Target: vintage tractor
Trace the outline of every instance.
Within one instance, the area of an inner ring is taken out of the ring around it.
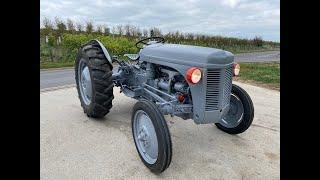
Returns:
[[[107,50],[102,43],[94,39],[80,47],[75,66],[75,77],[80,101],[85,113],[91,118],[100,118],[108,114],[112,107],[113,93],[113,87],[117,86],[127,96],[139,100],[134,106],[131,120],[133,138],[139,155],[143,163],[154,173],[161,173],[170,165],[172,154],[172,146],[170,134],[164,115],[178,116],[185,120],[193,119],[196,124],[214,123],[218,128],[227,133],[232,134],[241,133],[248,129],[254,119],[254,109],[252,101],[248,94],[239,86],[232,84],[232,77],[239,74],[240,66],[234,62],[234,56],[229,52],[213,48],[165,43],[165,39],[161,37],[150,37],[139,41],[135,44],[140,50],[138,54],[125,54],[130,61],[121,60],[116,56],[112,56]],[[117,71],[113,73],[113,63],[118,63]]]

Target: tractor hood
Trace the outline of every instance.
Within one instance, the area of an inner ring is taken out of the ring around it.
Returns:
[[[230,52],[218,49],[205,47],[187,45],[173,44],[165,44],[157,43],[159,44],[154,44],[147,46],[140,50],[140,60],[158,64],[163,64],[160,62],[164,62],[172,64],[180,64],[189,66],[206,67],[218,66],[230,64],[234,62],[234,55]]]

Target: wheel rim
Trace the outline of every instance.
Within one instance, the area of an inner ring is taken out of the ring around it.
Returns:
[[[91,103],[92,93],[92,86],[90,74],[88,66],[83,62],[80,62],[79,66],[78,77],[79,84],[80,88],[80,93],[84,103],[87,105],[88,105]]]
[[[139,153],[146,162],[150,164],[154,164],[156,162],[158,155],[158,142],[156,133],[152,122],[148,115],[142,110],[138,110],[135,114],[134,118],[133,129],[134,137]]]
[[[242,121],[244,113],[244,109],[243,105],[241,101],[238,97],[233,94],[231,94],[230,101],[230,107],[228,112],[222,119],[220,123],[222,125],[225,127],[229,128],[233,128],[238,126]]]

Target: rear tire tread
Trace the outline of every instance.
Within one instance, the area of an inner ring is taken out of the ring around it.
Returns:
[[[92,41],[81,47],[80,49],[77,58],[75,66],[76,78],[78,93],[81,102],[81,106],[83,107],[85,113],[90,117],[96,118],[100,118],[104,116],[109,113],[112,106],[112,100],[114,99],[113,90],[114,85],[112,79],[112,68],[109,64],[108,61],[104,55],[102,50],[97,42]],[[78,77],[78,69],[79,63],[81,59],[85,60],[91,72],[92,80],[92,84],[93,96],[91,99],[91,103],[88,107],[82,100],[79,88]]]

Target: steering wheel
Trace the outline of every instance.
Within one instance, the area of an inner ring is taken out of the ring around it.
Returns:
[[[155,41],[154,43],[164,43],[165,41],[166,40],[162,37],[158,37],[158,36],[156,37],[151,37],[145,38],[137,42],[135,45],[135,46],[140,49],[143,47],[138,46],[138,44],[142,44],[147,45],[154,44],[152,43],[150,43],[150,41],[150,40],[155,40]],[[146,41],[148,40],[149,40],[149,41],[149,42],[145,42]]]

